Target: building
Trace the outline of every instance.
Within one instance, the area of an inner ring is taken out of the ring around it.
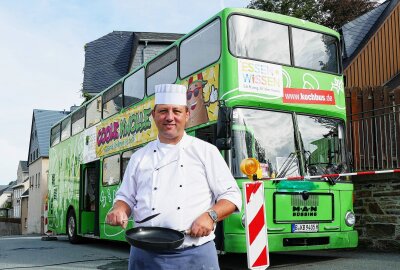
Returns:
[[[43,233],[44,227],[43,221],[44,203],[47,192],[48,155],[50,142],[50,132],[51,126],[69,113],[70,112],[61,111],[43,110],[35,109],[33,112],[29,148],[28,155],[29,177],[29,193],[27,221],[27,227],[25,233]],[[21,219],[21,223],[25,222]]]
[[[400,167],[400,141],[398,136],[400,129],[399,121],[400,111],[400,0],[388,0],[361,16],[343,26],[342,31],[344,43],[344,58],[343,62],[344,72],[347,80],[346,95],[346,103],[347,121],[346,125],[348,149],[346,154],[350,157],[352,171],[382,171]],[[356,214],[356,222],[355,227],[359,232],[359,246],[366,248],[385,250],[399,250],[400,228],[399,224],[400,214],[394,207],[399,205],[399,195],[396,186],[398,182],[397,174],[364,175],[352,178],[354,185],[354,210]]]
[[[13,210],[12,203],[13,191],[12,187],[16,184],[16,181],[11,181],[8,186],[7,186],[0,191],[0,207],[1,211],[0,215],[3,217],[13,217]]]
[[[12,198],[13,212],[13,217],[16,218],[20,218],[21,216],[21,196],[28,188],[28,174],[27,161],[20,161],[18,166],[17,173],[17,178],[14,186],[12,186],[13,194]]]
[[[347,81],[347,87],[352,87],[385,86],[389,89],[394,89],[400,86],[400,0],[388,0],[367,13],[344,25],[341,30],[343,36],[344,44],[343,61],[344,71]]]
[[[23,234],[27,234],[28,232],[28,222],[27,224],[28,216],[28,212],[29,194],[29,189],[27,189],[21,196],[21,233]]]
[[[146,61],[150,59],[166,48],[176,40],[183,36],[182,34],[166,33],[138,32],[118,31],[114,31],[85,45],[85,59],[83,87],[82,91],[84,95],[92,96],[102,91],[127,74],[132,70]]]

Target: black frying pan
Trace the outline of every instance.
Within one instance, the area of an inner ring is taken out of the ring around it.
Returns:
[[[152,251],[157,251],[170,250],[175,249],[182,245],[184,240],[185,232],[182,232],[167,228],[157,227],[137,227],[135,228],[128,229],[125,233],[126,240],[133,246],[139,248],[146,249]]]

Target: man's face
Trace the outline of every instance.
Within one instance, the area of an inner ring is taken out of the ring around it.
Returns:
[[[175,144],[179,142],[183,135],[185,126],[189,118],[189,113],[186,106],[180,105],[157,104],[152,112],[152,115],[158,130],[159,134],[159,140],[163,143]]]

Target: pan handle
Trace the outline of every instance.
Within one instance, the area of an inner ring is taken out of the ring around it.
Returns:
[[[189,229],[188,229],[181,231],[179,231],[185,235],[190,235],[191,231],[190,227]]]

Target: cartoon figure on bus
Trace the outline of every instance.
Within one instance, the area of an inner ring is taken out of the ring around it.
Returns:
[[[211,85],[210,95],[206,103],[204,96],[205,92],[204,90],[207,84],[207,80],[203,80],[202,72],[198,74],[193,76],[189,78],[188,84],[187,97],[187,103],[190,113],[189,120],[187,124],[187,127],[198,125],[209,121],[208,112],[208,108],[211,104],[216,102],[218,98],[218,89]]]

